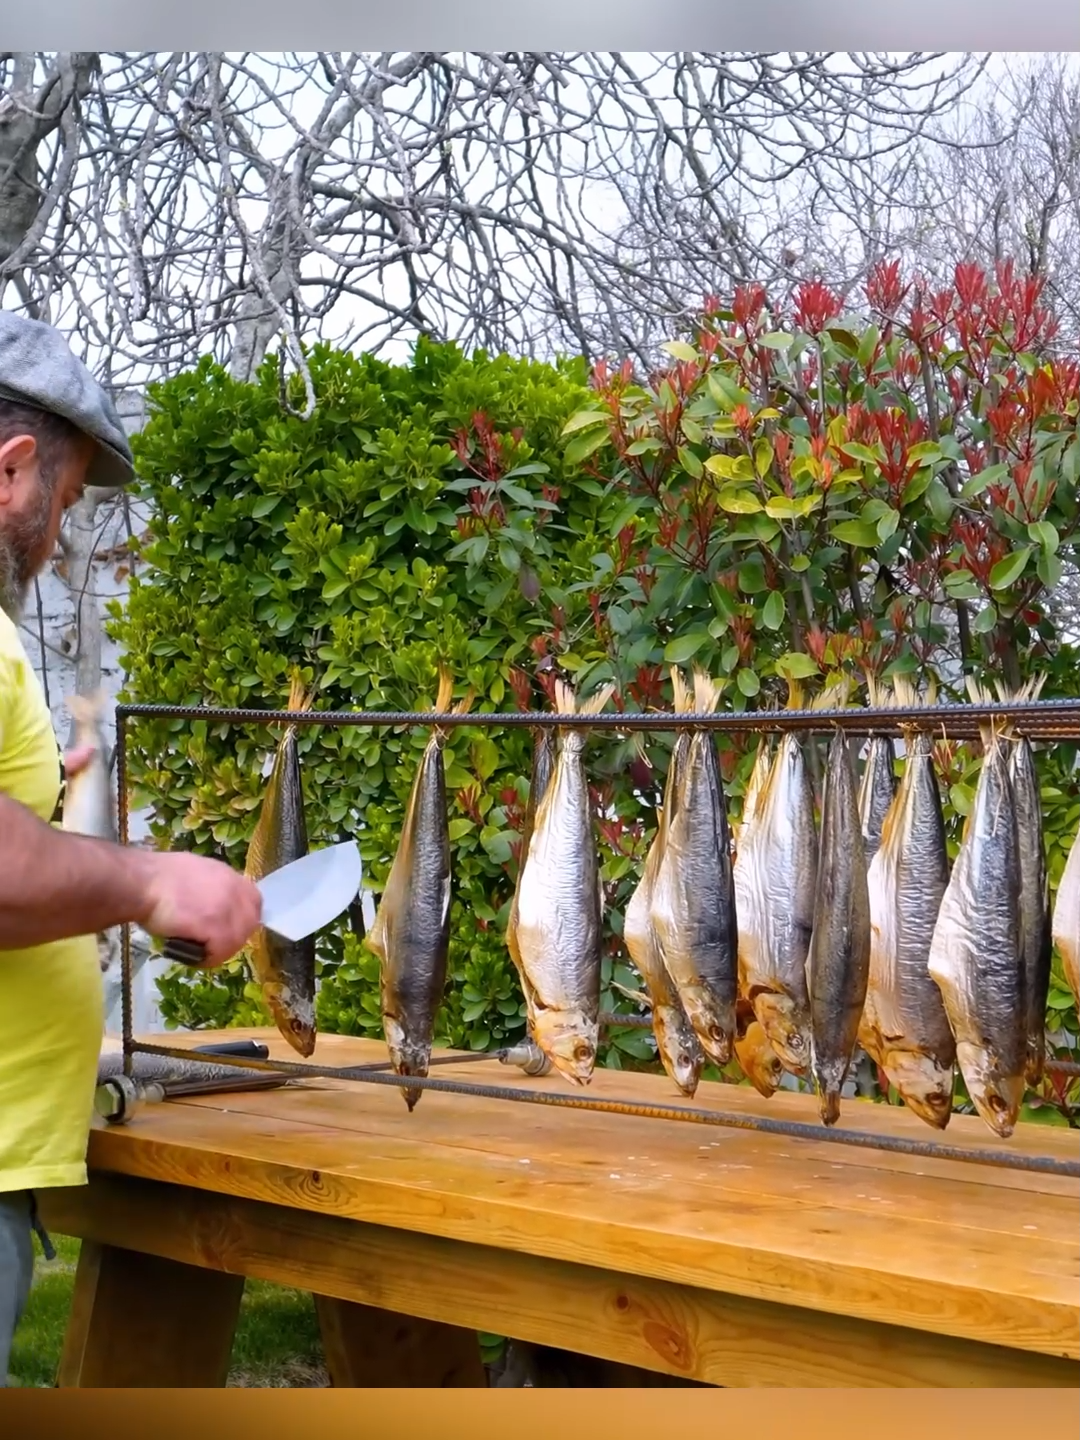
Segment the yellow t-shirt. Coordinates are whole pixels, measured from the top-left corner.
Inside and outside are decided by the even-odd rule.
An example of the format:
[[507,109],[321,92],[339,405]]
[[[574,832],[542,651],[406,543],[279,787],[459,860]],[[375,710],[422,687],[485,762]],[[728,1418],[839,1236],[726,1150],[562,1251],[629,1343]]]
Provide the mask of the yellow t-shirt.
[[[104,1021],[102,980],[95,936],[88,936],[21,950],[0,950],[0,1192],[85,1184],[86,1154]],[[59,751],[42,690],[10,617],[0,609],[0,790],[48,821],[54,812],[60,785]]]

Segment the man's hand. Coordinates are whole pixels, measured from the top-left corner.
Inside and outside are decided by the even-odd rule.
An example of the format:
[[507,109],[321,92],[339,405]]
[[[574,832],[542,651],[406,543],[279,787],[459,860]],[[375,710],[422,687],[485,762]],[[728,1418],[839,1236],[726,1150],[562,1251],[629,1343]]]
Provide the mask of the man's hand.
[[66,777],[72,777],[88,766],[97,752],[96,747],[92,745],[84,745],[65,752],[63,759],[64,772]]
[[262,895],[253,883],[224,863],[190,853],[142,852],[146,867],[144,884],[145,910],[137,922],[150,934],[161,939],[180,938],[202,943],[206,951],[205,968],[222,964],[240,952],[260,923]]

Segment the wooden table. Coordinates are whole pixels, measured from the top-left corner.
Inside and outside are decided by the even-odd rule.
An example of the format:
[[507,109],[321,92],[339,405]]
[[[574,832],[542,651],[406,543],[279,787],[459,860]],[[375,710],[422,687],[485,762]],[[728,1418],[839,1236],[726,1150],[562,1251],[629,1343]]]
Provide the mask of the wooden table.
[[[483,1386],[475,1332],[484,1330],[714,1386],[1075,1387],[1080,1383],[1080,1181],[709,1126],[600,1114],[427,1092],[410,1116],[398,1088],[306,1079],[301,1088],[191,1098],[145,1107],[125,1127],[96,1127],[91,1137],[89,1186],[41,1194],[46,1226],[83,1242],[59,1383],[71,1386],[223,1386],[244,1282],[249,1275],[314,1294],[332,1383],[350,1386]],[[702,1085],[697,1105],[812,1121],[816,1108],[808,1098],[782,1092],[766,1102],[746,1087]],[[926,1140],[934,1134],[905,1111],[849,1101],[843,1124]],[[594,1093],[669,1104],[678,1099],[666,1078],[600,1071]],[[1077,1133],[1027,1125],[1001,1148],[1080,1158]],[[381,1044],[327,1036],[317,1046],[319,1064],[344,1065],[386,1059]],[[532,1079],[496,1064],[439,1068],[438,1075],[500,1084],[564,1088],[557,1078]],[[999,1144],[979,1120],[957,1116],[946,1133],[950,1144],[980,1147]],[[289,1057],[283,1042],[267,1031],[229,1031],[265,1040],[275,1057]]]

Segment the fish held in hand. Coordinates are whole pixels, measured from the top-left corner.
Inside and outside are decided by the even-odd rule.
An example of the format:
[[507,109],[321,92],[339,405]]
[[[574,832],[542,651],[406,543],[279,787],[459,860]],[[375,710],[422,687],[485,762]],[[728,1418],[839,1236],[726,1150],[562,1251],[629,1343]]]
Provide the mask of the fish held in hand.
[[107,764],[108,750],[103,723],[106,694],[102,691],[92,696],[70,696],[66,702],[73,721],[73,749],[92,748],[93,753],[88,763],[74,774],[66,778],[61,827],[67,832],[115,842],[117,838],[116,804]]
[[601,980],[603,896],[591,801],[583,761],[586,731],[572,726],[573,714],[599,714],[615,689],[606,685],[578,707],[572,689],[559,679],[555,686],[556,711],[567,718],[567,728],[562,728],[554,769],[539,805],[519,881],[514,935],[536,1042],[562,1076],[581,1086],[589,1082],[595,1065]]
[[[704,1062],[704,1055],[673,983],[664,966],[651,916],[651,903],[689,740],[686,731],[679,731],[669,762],[662,805],[658,813],[657,831],[647,856],[641,878],[626,908],[624,919],[624,939],[630,959],[643,978],[649,998],[652,1026],[659,1056],[666,1072],[681,1093],[690,1098],[696,1092]],[[676,670],[673,674],[677,711],[690,709],[692,699]]]
[[[729,1063],[733,1051],[738,975],[738,937],[731,840],[717,750],[711,732],[699,729],[689,740],[649,910],[663,961],[705,1055],[720,1067]],[[694,678],[694,710],[704,715],[715,710],[720,693],[712,680],[698,670]]]
[[928,962],[929,972],[939,988],[957,1047],[957,1060],[972,1102],[989,1128],[1001,1138],[1008,1138],[1015,1128],[1025,1088],[1028,1031],[1020,907],[1020,843],[1008,759],[999,728],[992,723],[982,728],[984,755],[973,804],[935,926]]
[[[933,934],[950,874],[945,825],[930,736],[913,730],[906,733],[906,764],[897,794],[885,818],[880,845],[867,871],[871,926],[870,970],[865,1004],[858,1039],[912,1111],[934,1128],[945,1130],[952,1114],[956,1046],[940,993],[927,968]],[[914,688],[897,681],[897,702],[909,708],[917,703]]]
[[[739,984],[785,1070],[798,1077],[806,1073],[810,1056],[810,1014],[805,965],[811,938],[818,869],[818,842],[814,813],[814,796],[802,739],[790,731],[781,740],[760,792],[752,798],[751,815],[740,828],[735,872],[739,943]],[[792,682],[788,702],[789,709],[802,708],[801,688]]]
[[[315,937],[290,942],[260,926],[253,935],[249,945],[253,971],[278,1030],[296,1052],[306,1059],[313,1053],[316,1042],[315,991],[316,966]],[[245,876],[255,882],[308,853],[308,843],[302,781],[297,744],[297,726],[289,724],[278,745],[258,819],[246,854]],[[300,676],[294,675],[287,709],[300,712],[309,709],[314,695],[305,693]]]
[[[428,739],[411,790],[400,839],[366,944],[380,960],[380,986],[383,1029],[395,1075],[422,1078],[428,1075],[436,1016],[445,990],[450,933],[451,885],[451,850],[443,752],[447,736],[446,730],[435,725]],[[441,668],[435,713],[447,713],[454,686],[450,674]],[[401,1087],[408,1109],[412,1113],[422,1093],[419,1088]],[[471,694],[452,708],[454,713],[464,713],[471,704]]]
[[868,986],[870,955],[870,915],[866,865],[854,770],[847,736],[837,727],[829,749],[824,786],[817,893],[807,967],[811,1020],[811,1071],[824,1124],[833,1126],[839,1117],[841,1096],[856,1044]]

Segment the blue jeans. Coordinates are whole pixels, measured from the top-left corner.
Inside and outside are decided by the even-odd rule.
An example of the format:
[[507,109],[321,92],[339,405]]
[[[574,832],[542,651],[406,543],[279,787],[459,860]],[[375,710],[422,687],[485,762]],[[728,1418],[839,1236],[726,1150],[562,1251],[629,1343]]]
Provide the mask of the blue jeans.
[[[0,1192],[0,1385],[6,1387],[14,1332],[22,1317],[31,1288],[34,1264],[32,1230],[38,1228],[34,1198],[29,1191]],[[48,1255],[52,1248],[44,1236],[43,1243]]]

